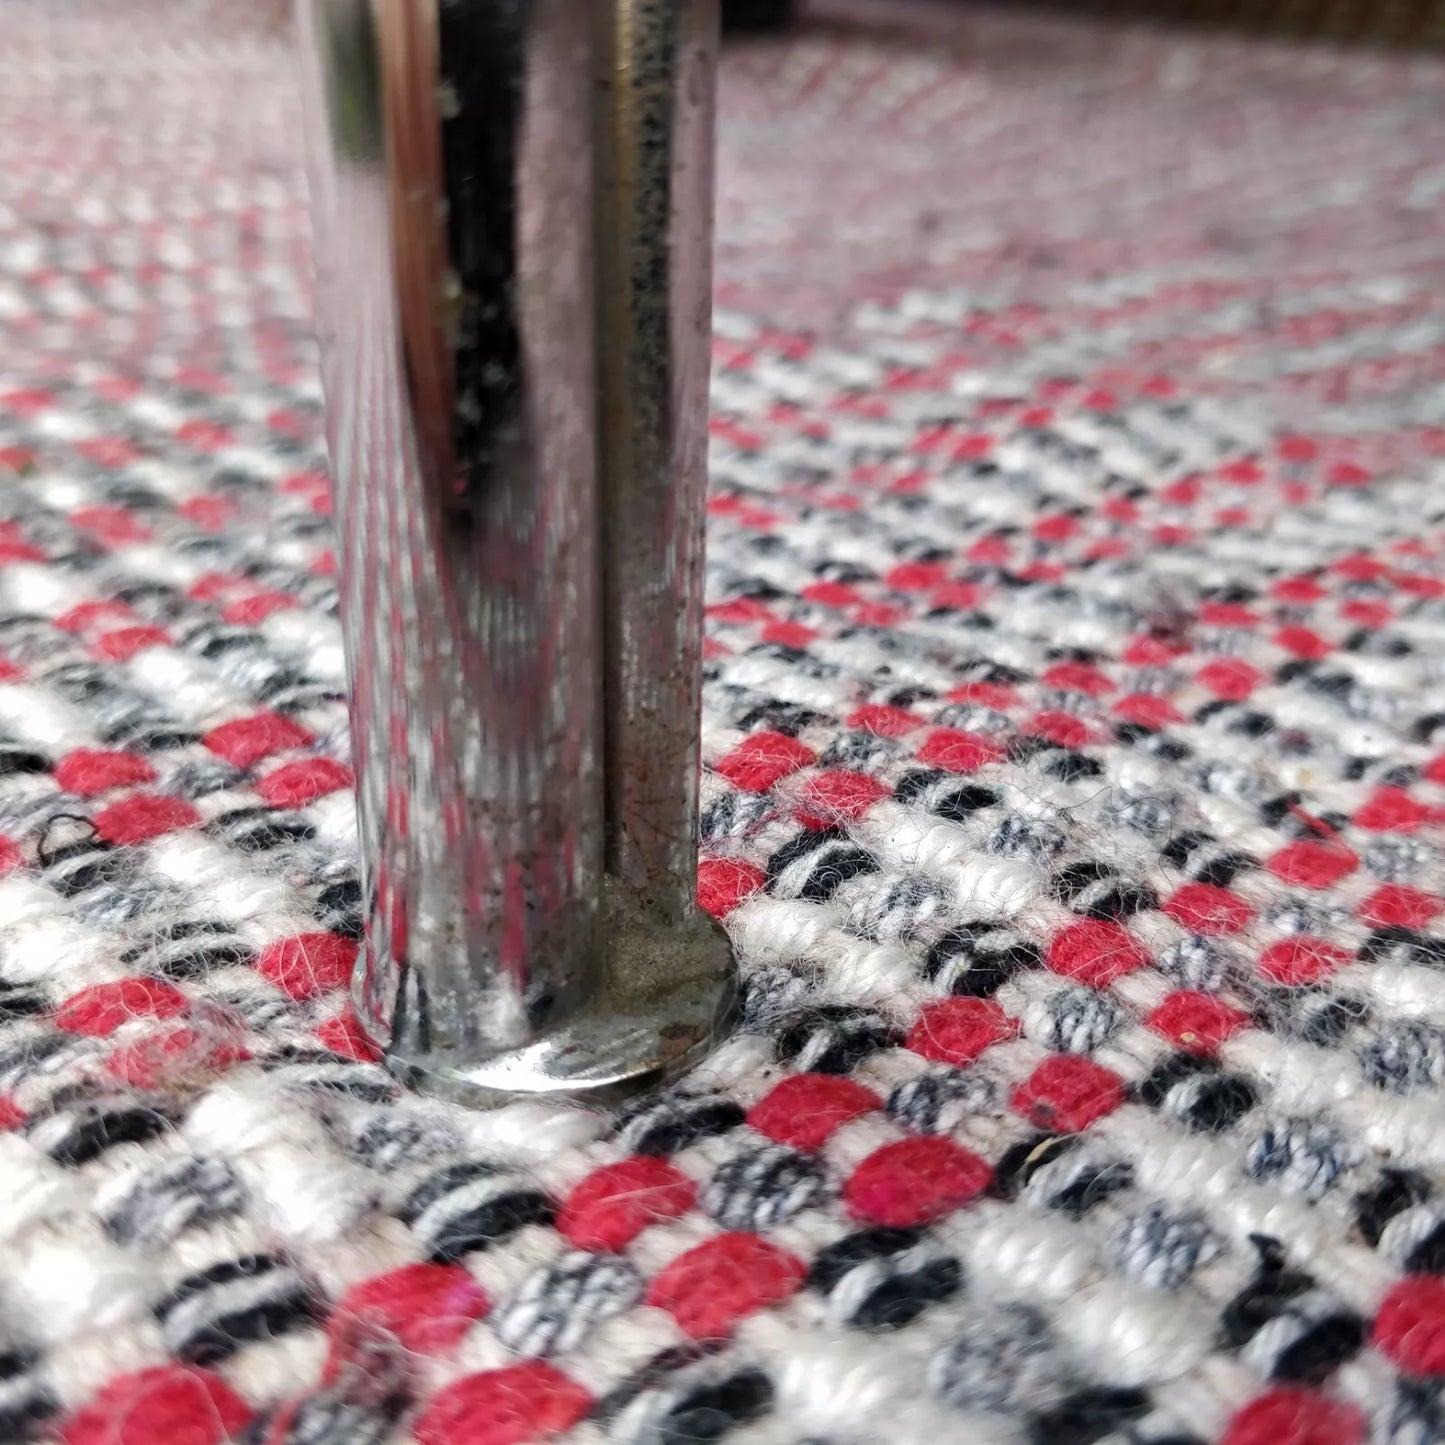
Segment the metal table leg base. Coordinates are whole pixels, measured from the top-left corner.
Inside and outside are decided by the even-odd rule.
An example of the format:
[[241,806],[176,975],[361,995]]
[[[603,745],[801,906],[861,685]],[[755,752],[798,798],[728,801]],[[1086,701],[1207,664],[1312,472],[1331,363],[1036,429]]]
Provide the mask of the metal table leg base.
[[439,1039],[430,1053],[387,1054],[388,1068],[408,1085],[461,1104],[488,1107],[523,1096],[546,1097],[598,1104],[615,1103],[668,1082],[702,1060],[731,1030],[736,1012],[736,969],[724,930],[699,910],[687,925],[662,925],[617,900],[609,887],[604,911],[605,961],[602,983],[563,1024],[516,1048],[473,1062],[464,1062]]

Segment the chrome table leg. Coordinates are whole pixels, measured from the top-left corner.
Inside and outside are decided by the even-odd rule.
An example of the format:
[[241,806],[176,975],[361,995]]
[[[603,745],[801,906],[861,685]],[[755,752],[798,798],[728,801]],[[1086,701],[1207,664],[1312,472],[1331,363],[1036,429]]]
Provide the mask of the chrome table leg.
[[735,969],[725,936],[696,906],[695,884],[716,0],[301,0],[321,342],[336,502],[342,618],[348,648],[367,938],[354,989],[359,1016],[401,1077],[469,1103],[533,1094],[609,1100],[667,1079],[703,1055],[731,1023]]

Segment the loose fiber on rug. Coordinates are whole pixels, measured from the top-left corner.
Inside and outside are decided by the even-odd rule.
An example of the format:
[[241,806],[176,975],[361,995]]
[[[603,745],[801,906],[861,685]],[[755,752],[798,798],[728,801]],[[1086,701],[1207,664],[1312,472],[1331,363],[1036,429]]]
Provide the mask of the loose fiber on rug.
[[664,1095],[613,1115],[534,1105],[474,1114],[408,1095],[380,1068],[345,1003],[362,923],[291,47],[239,6],[7,0],[0,32],[0,1440],[93,1445],[505,1445],[526,1441],[764,1444],[1424,1445],[1445,1439],[1445,80],[1436,60],[907,4],[823,8],[788,37],[741,40],[723,62],[701,894],[733,937],[746,974],[744,1026],[716,1058]]

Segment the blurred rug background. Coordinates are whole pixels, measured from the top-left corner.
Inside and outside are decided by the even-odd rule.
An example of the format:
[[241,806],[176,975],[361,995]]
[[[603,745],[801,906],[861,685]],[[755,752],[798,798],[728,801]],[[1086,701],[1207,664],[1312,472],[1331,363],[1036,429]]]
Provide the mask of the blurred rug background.
[[1445,1438],[1445,504],[1445,75],[1434,57],[920,3],[816,4],[789,35],[736,40],[723,62],[702,897],[730,929],[748,975],[745,1028],[717,1058],[664,1097],[615,1117],[531,1106],[475,1116],[407,1096],[377,1066],[344,1003],[361,917],[293,74],[286,32],[261,12],[203,4],[6,0],[0,27],[0,1439],[119,1445],[591,1442],[859,1445],[917,1441],[1417,1445]]

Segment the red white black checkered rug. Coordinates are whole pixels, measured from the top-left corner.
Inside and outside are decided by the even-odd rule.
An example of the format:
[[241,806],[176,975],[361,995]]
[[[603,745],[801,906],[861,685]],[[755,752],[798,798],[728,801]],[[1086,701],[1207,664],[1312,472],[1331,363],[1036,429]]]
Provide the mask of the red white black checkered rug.
[[614,1117],[532,1105],[477,1115],[409,1097],[375,1063],[344,1002],[361,924],[341,659],[288,48],[209,5],[8,1],[0,18],[0,1439],[88,1445],[410,1445],[1015,1442],[1043,1445],[1422,1445],[1445,1437],[1445,83],[1437,62],[890,5],[734,47],[724,64],[702,896],[729,928],[747,972],[744,1029],[667,1096]]

